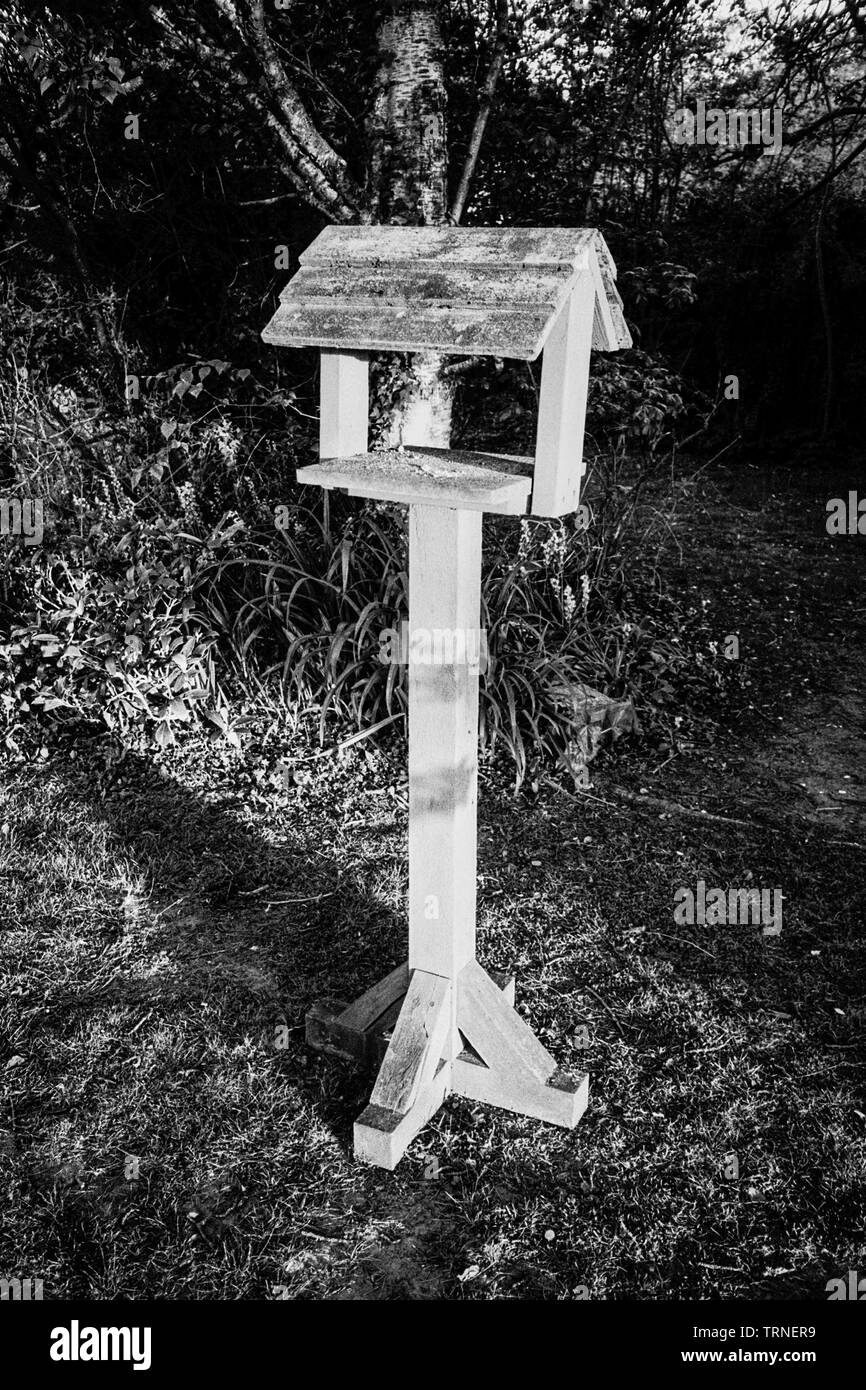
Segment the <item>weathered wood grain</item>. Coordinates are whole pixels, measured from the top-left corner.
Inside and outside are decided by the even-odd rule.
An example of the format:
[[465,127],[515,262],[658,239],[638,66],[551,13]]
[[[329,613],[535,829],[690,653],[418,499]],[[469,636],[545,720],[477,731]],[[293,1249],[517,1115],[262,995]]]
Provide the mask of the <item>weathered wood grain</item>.
[[297,482],[309,485],[346,488],[351,495],[405,503],[415,503],[503,514],[526,513],[531,485],[532,459],[456,451],[409,447],[402,451],[394,450],[368,453],[349,458],[327,459],[297,471]]
[[437,1073],[419,1095],[408,1113],[400,1114],[391,1109],[369,1104],[354,1124],[354,1152],[356,1159],[370,1163],[390,1171],[394,1169],[411,1141],[443,1103],[449,1089],[452,1063],[441,1061]]
[[302,265],[338,259],[361,260],[379,260],[387,262],[429,260],[503,265],[552,264],[568,262],[576,265],[588,249],[593,248],[600,233],[594,228],[435,227],[368,226],[346,226],[331,225],[298,257]]
[[300,257],[301,268],[282,291],[280,305],[262,335],[266,342],[284,346],[312,346],[359,351],[432,351],[446,354],[491,355],[532,361],[539,354],[579,272],[590,271],[596,293],[593,315],[593,348],[610,352],[631,345],[615,283],[616,269],[603,238],[597,229],[392,227],[329,226]]
[[356,306],[353,301],[324,302],[319,306],[309,300],[284,299],[262,335],[265,342],[283,346],[306,346],[382,352],[424,351],[533,360],[541,350],[552,311],[526,311],[509,309],[458,309],[430,307],[422,303],[395,305]]
[[371,1096],[371,1104],[403,1115],[408,1112],[436,1074],[447,1038],[451,1020],[450,998],[452,989],[452,981],[422,970],[414,970],[411,974],[407,992]]
[[591,261],[590,267],[595,286],[594,320],[592,346],[596,350],[615,351],[632,347],[632,339],[625,322],[622,307],[622,301],[615,285],[616,270],[607,248],[601,238],[599,252]]
[[409,985],[409,972],[408,963],[404,962],[387,976],[377,982],[354,1001],[339,1017],[339,1022],[343,1027],[360,1031],[373,1027],[393,1004],[404,996]]
[[417,265],[346,262],[318,262],[300,269],[281,293],[283,303],[296,301],[317,308],[327,301],[350,304],[354,308],[419,305],[429,308],[475,309],[538,312],[555,311],[566,295],[573,276],[573,268],[568,264],[545,267],[512,267],[500,271],[499,266],[423,263]]

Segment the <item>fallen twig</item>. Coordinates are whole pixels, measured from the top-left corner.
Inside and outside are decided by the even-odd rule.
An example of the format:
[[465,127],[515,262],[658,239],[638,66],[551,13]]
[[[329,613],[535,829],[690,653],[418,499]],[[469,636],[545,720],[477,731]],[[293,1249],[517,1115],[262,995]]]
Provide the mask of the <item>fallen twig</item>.
[[701,808],[692,808],[676,802],[646,794],[635,793],[619,787],[612,787],[613,794],[629,801],[658,807],[668,813],[682,814],[704,821],[738,826],[750,829],[772,829],[788,832],[789,826],[781,827],[754,821],[748,821],[708,812]]

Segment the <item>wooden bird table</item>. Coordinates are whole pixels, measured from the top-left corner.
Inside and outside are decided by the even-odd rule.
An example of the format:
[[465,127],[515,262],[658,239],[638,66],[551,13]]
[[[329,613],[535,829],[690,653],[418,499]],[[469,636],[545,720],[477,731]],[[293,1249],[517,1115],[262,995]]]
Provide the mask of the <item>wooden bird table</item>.
[[[588,1077],[567,1077],[514,1007],[514,980],[484,971],[476,957],[477,752],[479,668],[470,634],[479,634],[483,512],[556,517],[577,509],[583,468],[583,435],[591,349],[611,351],[631,345],[615,284],[615,268],[600,233],[592,229],[328,227],[307,250],[262,338],[272,344],[321,348],[320,463],[298,470],[298,481],[409,506],[409,959],[351,1004],[325,999],[307,1013],[307,1041],[325,1051],[380,1065],[369,1103],[354,1125],[355,1156],[390,1170],[450,1092],[571,1129],[587,1104]],[[534,359],[543,351],[538,428],[534,458],[434,449],[415,439],[399,450],[368,452],[368,353],[375,351],[428,352]],[[444,635],[440,660],[414,660],[434,634]]]

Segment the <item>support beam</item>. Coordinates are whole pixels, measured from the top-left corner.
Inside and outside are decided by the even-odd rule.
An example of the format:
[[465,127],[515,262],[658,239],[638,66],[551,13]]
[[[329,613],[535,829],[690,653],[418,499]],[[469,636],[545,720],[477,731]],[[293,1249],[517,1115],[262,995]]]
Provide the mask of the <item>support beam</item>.
[[[409,967],[456,981],[463,966],[475,956],[477,756],[479,671],[466,661],[420,663],[412,658],[426,640],[432,656],[437,632],[466,651],[480,621],[481,513],[428,506],[410,506],[409,517]],[[462,1048],[456,1023],[456,989],[451,996],[451,1024],[443,1055],[450,1061]]]
[[412,973],[407,993],[372,1094],[370,1104],[356,1122],[354,1132],[356,1157],[389,1169],[395,1166],[408,1144],[444,1100],[450,1080],[450,1064],[441,1057],[451,1023],[451,982],[433,974],[417,970]]
[[351,1030],[364,1031],[374,1027],[377,1023],[396,1002],[402,1002],[409,985],[409,970],[407,962],[403,962],[385,978],[379,981],[366,991],[340,1014],[338,1021],[341,1027]]
[[[386,1052],[403,1003],[409,980],[408,964],[405,962],[388,976],[375,984],[349,1006],[345,1001],[329,998],[321,999],[312,1004],[306,1015],[306,1043],[317,1051],[364,1066],[380,1066]],[[513,1005],[515,996],[515,977],[509,973],[490,971],[490,975],[508,1003]]]
[[320,375],[320,408],[319,453],[321,459],[343,458],[366,453],[368,444],[369,356],[365,353],[323,350],[321,354]]
[[495,984],[474,959],[465,966],[458,981],[458,1024],[477,1058],[464,1054],[453,1061],[451,1087],[454,1093],[568,1128],[574,1128],[585,1109],[588,1097],[588,1076],[582,1075],[573,1079],[562,1072],[531,1029],[509,1004]]
[[593,329],[595,291],[592,273],[587,269],[578,276],[572,293],[561,310],[543,350],[537,437],[531,511],[533,516],[556,517],[574,512],[578,506],[583,472],[583,441]]
[[390,1171],[394,1169],[413,1139],[441,1106],[448,1093],[451,1075],[451,1064],[440,1060],[438,1073],[419,1096],[410,1112],[403,1114],[369,1104],[354,1124],[354,1155],[358,1159]]
[[402,1114],[408,1111],[435,1076],[449,1028],[451,981],[417,970],[413,974],[384,1060],[371,1096],[371,1103]]

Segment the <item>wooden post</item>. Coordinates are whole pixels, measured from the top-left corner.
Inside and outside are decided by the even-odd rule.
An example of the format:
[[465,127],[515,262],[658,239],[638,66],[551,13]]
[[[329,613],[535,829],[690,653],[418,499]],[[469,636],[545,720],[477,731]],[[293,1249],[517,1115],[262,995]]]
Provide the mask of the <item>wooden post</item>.
[[320,409],[319,454],[321,459],[346,458],[366,453],[368,441],[369,375],[369,357],[367,353],[322,350],[320,357]]
[[[433,655],[437,632],[444,649],[469,651],[480,620],[482,513],[412,504],[409,514],[409,967],[456,981],[463,966],[475,956],[477,757],[479,671],[466,661],[447,664],[414,660],[414,653]],[[451,995],[451,1024],[443,1055],[454,1057],[461,1049],[456,1017],[456,987]]]
[[589,362],[592,343],[595,290],[592,274],[587,270],[578,276],[573,290],[554,324],[543,351],[537,438],[531,513],[537,516],[561,516],[575,511],[578,505],[583,471],[583,438],[589,375]]

